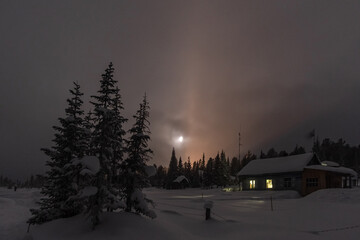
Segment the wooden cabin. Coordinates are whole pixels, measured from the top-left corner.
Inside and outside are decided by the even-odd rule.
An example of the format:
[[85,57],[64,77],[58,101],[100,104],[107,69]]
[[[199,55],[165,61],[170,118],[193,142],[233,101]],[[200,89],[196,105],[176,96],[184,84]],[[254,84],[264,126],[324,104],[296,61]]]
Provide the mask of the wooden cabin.
[[295,190],[304,195],[308,194],[319,189],[328,188],[334,188],[351,187],[357,184],[352,180],[357,179],[357,173],[351,169],[334,165],[337,163],[329,164],[331,162],[321,162],[318,158],[316,154],[310,153],[303,154],[283,157],[253,160],[242,169],[237,175],[240,182],[240,188],[243,190]]
[[190,186],[190,181],[183,175],[182,175],[178,177],[172,182],[171,187],[173,189],[182,189],[186,188]]

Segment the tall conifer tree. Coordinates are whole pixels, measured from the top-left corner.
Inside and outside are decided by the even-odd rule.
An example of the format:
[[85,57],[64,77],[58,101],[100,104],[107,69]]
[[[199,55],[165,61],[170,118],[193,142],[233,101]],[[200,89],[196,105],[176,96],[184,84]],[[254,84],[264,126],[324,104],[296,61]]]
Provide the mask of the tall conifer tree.
[[67,217],[75,215],[81,211],[81,205],[77,202],[69,199],[78,193],[78,186],[77,186],[80,167],[75,163],[74,159],[83,157],[87,147],[86,142],[87,134],[83,127],[83,110],[81,109],[83,102],[81,98],[80,86],[75,82],[74,90],[70,90],[72,97],[67,100],[68,106],[65,110],[66,118],[59,118],[60,126],[53,127],[56,132],[54,140],[55,145],[53,147],[41,149],[50,159],[45,163],[50,169],[46,172],[45,183],[41,192],[45,196],[39,201],[40,209],[31,209],[32,216],[27,222],[31,224],[39,224],[59,218]]
[[167,177],[167,188],[171,188],[171,185],[174,180],[178,177],[178,162],[175,153],[175,149],[173,148],[169,165]]
[[100,170],[98,171],[90,184],[97,189],[97,193],[90,197],[87,211],[91,217],[94,228],[100,221],[99,217],[104,208],[111,209],[116,209],[119,205],[118,191],[114,186],[114,179],[116,179],[116,173],[122,157],[122,150],[123,138],[124,133],[122,129],[122,125],[126,120],[120,116],[120,112],[122,109],[122,105],[119,90],[116,85],[117,81],[113,77],[114,69],[111,62],[103,75],[100,84],[100,89],[97,96],[90,96],[95,100],[91,102],[94,107],[93,119],[92,147],[91,151],[99,159],[100,165]]
[[133,126],[129,131],[130,135],[130,139],[128,141],[127,157],[124,161],[122,165],[124,184],[124,190],[126,205],[126,211],[131,212],[133,209],[137,212],[143,214],[152,218],[156,217],[156,213],[148,208],[148,203],[153,203],[141,192],[144,187],[150,185],[146,171],[146,162],[150,160],[153,152],[148,145],[148,141],[150,141],[149,112],[150,107],[145,94],[139,109],[134,116],[135,122]]

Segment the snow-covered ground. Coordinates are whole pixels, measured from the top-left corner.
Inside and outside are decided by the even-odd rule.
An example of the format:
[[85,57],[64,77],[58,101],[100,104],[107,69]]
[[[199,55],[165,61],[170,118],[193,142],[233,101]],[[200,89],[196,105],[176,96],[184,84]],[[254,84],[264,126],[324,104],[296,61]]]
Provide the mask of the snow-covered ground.
[[[30,215],[27,209],[34,206],[34,199],[40,198],[39,190],[28,190],[20,189],[16,192],[0,187],[0,240],[24,239],[43,240],[83,240],[102,239],[106,240],[125,239],[245,239],[359,239],[360,233],[360,188],[352,189],[329,189],[316,192],[304,198],[300,198],[296,192],[288,191],[281,191],[223,192],[219,189],[205,190],[197,189],[175,190],[165,190],[153,188],[144,190],[148,196],[156,202],[155,210],[158,216],[155,220],[133,214],[125,213],[104,213],[102,223],[95,230],[91,230],[90,224],[83,215],[67,219],[61,219],[39,226],[31,226],[30,234],[26,234],[27,226],[25,222]],[[204,203],[208,200],[213,201],[212,220],[205,221]],[[271,211],[271,197],[273,201],[273,211]]]
[[31,215],[28,209],[35,207],[35,202],[41,197],[39,189],[19,189],[15,192],[12,190],[0,187],[0,240],[24,239],[23,238],[27,229],[26,221]]

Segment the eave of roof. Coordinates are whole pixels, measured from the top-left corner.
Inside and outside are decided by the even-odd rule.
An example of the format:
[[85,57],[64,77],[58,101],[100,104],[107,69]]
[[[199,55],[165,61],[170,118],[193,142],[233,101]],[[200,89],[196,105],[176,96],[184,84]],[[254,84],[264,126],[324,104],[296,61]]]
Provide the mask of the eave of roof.
[[304,167],[308,165],[315,155],[312,153],[305,153],[307,154],[296,155],[283,157],[264,159],[260,159],[254,160],[247,164],[236,176],[253,176],[257,175],[276,174],[280,173],[299,172],[303,171]]
[[308,169],[312,169],[316,170],[327,171],[336,173],[340,173],[346,175],[351,175],[355,177],[359,176],[358,175],[354,170],[349,168],[343,167],[335,167],[319,165],[311,165],[304,168]]

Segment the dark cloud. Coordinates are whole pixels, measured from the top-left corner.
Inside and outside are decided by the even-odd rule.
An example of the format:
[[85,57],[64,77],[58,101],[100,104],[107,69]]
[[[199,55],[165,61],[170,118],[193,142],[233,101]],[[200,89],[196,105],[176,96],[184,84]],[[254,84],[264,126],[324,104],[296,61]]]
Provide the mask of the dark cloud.
[[[184,158],[199,159],[203,151],[209,156],[223,149],[230,155],[237,155],[237,134],[241,126],[244,151],[250,149],[256,152],[273,146],[290,150],[297,142],[309,148],[310,144],[303,136],[314,127],[321,137],[344,138],[352,144],[358,144],[360,114],[358,108],[360,84],[358,67],[360,63],[360,3],[356,1],[151,1],[64,1],[53,3],[38,1],[4,1],[0,3],[0,51],[1,55],[0,74],[1,83],[0,96],[0,173],[22,177],[44,171],[45,156],[38,150],[42,147],[50,146],[53,132],[51,126],[57,124],[57,118],[63,116],[69,89],[73,80],[81,84],[87,102],[98,89],[100,76],[109,61],[113,61],[123,97],[126,116],[131,119],[145,91],[148,95],[151,105],[152,146],[155,151],[154,163],[168,165],[172,147]],[[184,144],[176,143],[176,137],[184,135]]]

